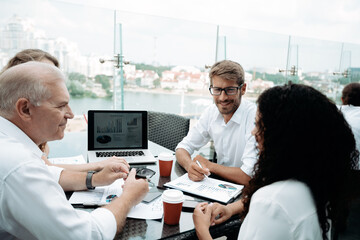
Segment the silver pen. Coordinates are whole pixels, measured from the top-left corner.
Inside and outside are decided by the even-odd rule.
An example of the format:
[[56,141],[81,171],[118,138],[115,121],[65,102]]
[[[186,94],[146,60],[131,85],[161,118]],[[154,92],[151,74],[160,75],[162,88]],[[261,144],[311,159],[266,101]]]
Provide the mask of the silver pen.
[[[204,169],[203,168],[199,161],[197,160],[196,159],[196,163],[200,168]],[[209,179],[208,178],[208,176],[204,174],[203,174],[205,178]]]

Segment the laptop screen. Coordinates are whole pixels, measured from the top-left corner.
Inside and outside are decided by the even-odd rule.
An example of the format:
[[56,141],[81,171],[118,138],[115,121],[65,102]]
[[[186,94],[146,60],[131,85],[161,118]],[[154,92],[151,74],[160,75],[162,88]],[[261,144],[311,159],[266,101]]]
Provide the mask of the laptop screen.
[[147,141],[147,111],[132,111],[110,110],[92,110],[88,112],[88,150],[95,150],[118,149],[147,149],[148,142]]

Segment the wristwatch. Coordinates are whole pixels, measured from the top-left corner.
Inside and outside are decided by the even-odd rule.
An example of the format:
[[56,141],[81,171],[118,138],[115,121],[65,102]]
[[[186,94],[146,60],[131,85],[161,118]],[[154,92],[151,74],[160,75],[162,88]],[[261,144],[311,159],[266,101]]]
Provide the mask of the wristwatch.
[[96,188],[92,186],[92,178],[94,173],[96,173],[96,171],[88,171],[86,178],[86,186],[88,190],[92,190]]

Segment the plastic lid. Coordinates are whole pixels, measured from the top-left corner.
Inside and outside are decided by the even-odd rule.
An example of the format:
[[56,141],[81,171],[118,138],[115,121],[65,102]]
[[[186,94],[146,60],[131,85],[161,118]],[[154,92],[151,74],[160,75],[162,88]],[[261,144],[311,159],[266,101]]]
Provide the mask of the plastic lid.
[[162,199],[164,202],[171,203],[179,203],[184,201],[184,196],[182,191],[173,189],[167,189],[169,190],[165,190],[162,195]]
[[159,160],[168,161],[173,160],[173,154],[172,154],[168,152],[163,152],[159,154],[158,158]]

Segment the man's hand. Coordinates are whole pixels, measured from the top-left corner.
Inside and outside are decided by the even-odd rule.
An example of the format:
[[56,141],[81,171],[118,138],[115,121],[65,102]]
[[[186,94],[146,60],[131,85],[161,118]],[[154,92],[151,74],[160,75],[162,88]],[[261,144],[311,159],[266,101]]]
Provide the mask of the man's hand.
[[129,174],[127,178],[123,187],[123,191],[122,196],[123,196],[130,200],[133,205],[133,206],[139,203],[145,196],[148,191],[149,191],[148,182],[146,179],[140,179],[142,178],[136,179],[135,177],[136,173],[136,169],[132,169]]
[[126,161],[124,158],[117,157],[113,156],[113,157],[107,159],[99,162],[91,163],[90,164],[95,164],[94,171],[100,171],[105,168],[105,167],[114,163],[121,163],[126,165],[129,170],[130,166]]
[[92,180],[92,184],[94,187],[99,186],[103,186],[108,185],[112,183],[116,180],[120,178],[126,178],[129,172],[129,165],[125,162],[116,158],[112,158],[108,159],[107,163],[101,171],[94,174]]
[[[210,175],[210,171],[208,167],[210,165],[210,161],[198,154],[188,166],[186,170],[187,170],[189,178],[190,179],[193,181],[200,181],[205,178],[204,173],[206,176]],[[196,160],[199,161],[202,167],[202,169],[198,164],[197,166]]]
[[139,203],[145,196],[149,190],[148,183],[146,179],[135,179],[136,171],[135,169],[132,169],[129,174],[123,186],[123,193],[119,197],[114,199],[111,203],[103,207],[110,210],[114,215],[116,220],[117,226],[117,232],[120,232],[125,224],[126,217],[132,207]]

